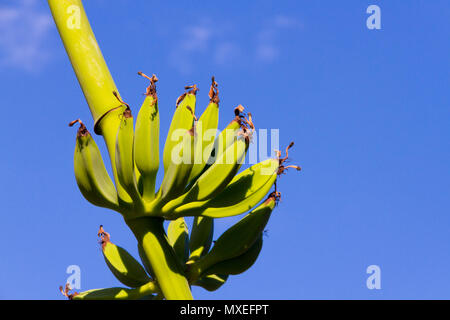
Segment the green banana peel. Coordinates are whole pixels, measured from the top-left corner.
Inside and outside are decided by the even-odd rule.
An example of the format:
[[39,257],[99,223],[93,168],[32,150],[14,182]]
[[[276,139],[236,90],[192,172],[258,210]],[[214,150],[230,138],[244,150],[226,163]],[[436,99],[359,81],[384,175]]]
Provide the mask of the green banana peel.
[[211,246],[214,232],[214,219],[207,217],[198,216],[194,218],[193,225],[189,240],[189,250],[190,252],[189,261],[195,261],[208,252]]
[[185,88],[190,89],[190,90],[179,97],[176,103],[176,108],[168,133],[164,147],[163,156],[163,161],[164,171],[166,173],[172,161],[172,152],[174,147],[179,144],[183,137],[184,132],[191,129],[193,126],[195,115],[195,111],[197,87],[195,86]]
[[149,283],[133,289],[117,287],[101,289],[94,289],[79,293],[74,294],[69,298],[73,300],[133,300],[142,299],[159,293],[157,285],[153,282],[149,282]]
[[194,152],[194,164],[189,177],[188,181],[191,181],[200,175],[207,164],[208,159],[214,147],[214,140],[217,131],[219,116],[219,98],[218,85],[213,76],[212,78],[212,82],[209,94],[210,102],[205,110],[198,120],[196,126],[196,130]]
[[215,291],[219,289],[225,283],[228,278],[228,275],[213,274],[209,274],[202,277],[194,282],[193,285],[201,287],[207,290],[208,291]]
[[240,173],[228,184],[224,190],[211,200],[188,202],[182,197],[173,200],[163,207],[162,211],[166,218],[177,218],[180,216],[207,216],[213,218],[227,217],[240,214],[245,212],[252,208],[264,198],[275,183],[279,167],[277,159],[269,159],[256,164]]
[[167,234],[169,242],[172,246],[179,260],[181,265],[185,264],[189,256],[189,232],[185,220],[182,216],[181,218],[174,220],[170,222],[167,230]]
[[202,273],[202,276],[214,274],[233,275],[237,275],[242,273],[248,270],[256,261],[261,251],[263,243],[263,235],[262,232],[258,239],[247,251],[237,257],[222,261],[215,264]]
[[147,88],[145,95],[145,99],[140,109],[136,122],[134,145],[134,152],[136,167],[141,175],[138,185],[141,185],[141,193],[144,200],[148,202],[154,199],[156,177],[159,166],[159,131],[160,123],[158,105],[158,101],[156,93],[156,86],[155,84],[158,80],[155,74],[151,78],[139,71],[138,74],[150,80],[150,84]]
[[118,210],[119,206],[116,189],[105,167],[101,154],[95,141],[80,119],[70,122],[68,126],[72,126],[78,122],[80,126],[77,132],[76,145],[74,155],[74,171],[78,187],[85,198],[94,205],[111,209]]
[[193,263],[188,265],[187,274],[190,282],[194,282],[207,270],[218,263],[238,257],[248,251],[259,239],[268,221],[279,196],[275,191],[260,205],[253,210],[243,218],[223,233],[218,239],[209,253]]
[[121,247],[114,244],[110,241],[110,235],[100,225],[100,230],[98,234],[101,237],[102,251],[105,261],[110,270],[120,282],[127,286],[134,288],[142,286],[151,281],[151,280],[139,262],[135,260],[131,254]]

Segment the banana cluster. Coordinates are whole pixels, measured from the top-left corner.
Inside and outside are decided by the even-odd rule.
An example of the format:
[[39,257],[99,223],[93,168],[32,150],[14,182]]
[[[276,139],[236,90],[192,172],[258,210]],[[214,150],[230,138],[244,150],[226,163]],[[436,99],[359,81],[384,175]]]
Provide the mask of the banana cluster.
[[[242,106],[235,107],[234,118],[217,136],[219,108],[218,84],[213,77],[209,93],[210,102],[200,118],[195,117],[197,86],[185,86],[185,92],[176,100],[176,107],[165,143],[162,156],[163,177],[161,185],[156,190],[156,178],[160,165],[159,142],[159,110],[156,89],[157,77],[138,73],[150,81],[145,97],[135,122],[129,106],[114,92],[123,108],[117,130],[114,154],[111,158],[114,182],[108,173],[97,145],[84,124],[79,119],[71,122],[70,127],[79,122],[74,157],[74,166],[76,182],[83,196],[94,205],[120,212],[127,221],[143,218],[153,218],[169,220],[166,234],[180,268],[185,273],[190,285],[200,286],[210,291],[216,290],[225,283],[230,275],[236,275],[248,270],[255,262],[263,245],[263,231],[280,196],[276,188],[276,178],[288,168],[297,166],[284,166],[289,146],[283,159],[279,151],[276,158],[260,162],[238,173],[245,158],[255,129],[251,113],[245,114]],[[102,250],[107,266],[119,281],[127,287],[90,290],[82,293],[68,294],[68,288],[60,291],[71,299],[135,299],[140,298],[157,299],[162,296],[155,275],[142,247],[137,245],[142,265],[124,249],[112,243],[109,234],[101,228],[98,234],[101,238]],[[246,212],[250,212],[219,237],[213,244],[214,228],[214,219],[238,215]],[[194,217],[191,233],[188,228],[184,217]],[[263,201],[274,185],[276,189]]]

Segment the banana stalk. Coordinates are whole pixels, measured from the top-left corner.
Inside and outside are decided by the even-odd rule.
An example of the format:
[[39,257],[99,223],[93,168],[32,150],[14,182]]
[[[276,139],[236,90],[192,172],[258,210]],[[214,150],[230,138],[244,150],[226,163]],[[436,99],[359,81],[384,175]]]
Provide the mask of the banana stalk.
[[[95,123],[94,131],[103,136],[107,147],[116,183],[116,188],[120,199],[127,199],[128,194],[120,183],[117,175],[115,154],[116,150],[116,137],[120,122],[120,117],[126,108],[112,93],[118,91],[101,52],[90,25],[83,6],[81,0],[47,0],[58,30],[78,80],[86,99]],[[153,236],[151,231],[143,227],[136,227],[134,223],[130,222],[139,239],[143,242],[143,249],[162,285],[162,290],[166,299],[193,299],[186,278],[180,273],[174,273],[170,267],[173,263],[174,258],[166,258],[161,248],[173,250],[168,243],[161,225],[162,231],[157,227],[158,223],[147,223],[158,233]],[[159,253],[159,259],[151,257],[154,253]]]
[[[109,176],[96,143],[80,120],[73,121],[71,125],[79,122],[74,159],[75,178],[83,196],[94,205],[111,209],[121,213],[137,240],[139,253],[144,267],[122,248],[111,243],[108,234],[101,228],[103,255],[108,266],[117,279],[131,288],[111,288],[91,290],[77,294],[69,294],[68,285],[62,293],[70,299],[192,299],[190,285],[197,285],[212,291],[223,285],[230,274],[241,274],[256,261],[262,246],[262,232],[280,195],[277,191],[276,178],[290,168],[301,169],[297,166],[284,165],[293,142],[286,149],[286,157],[282,158],[279,150],[276,158],[259,163],[237,175],[247,152],[255,128],[250,113],[244,115],[241,104],[235,110],[235,118],[210,145],[200,129],[217,130],[219,102],[217,84],[213,78],[209,94],[210,103],[198,121],[195,115],[197,86],[187,86],[184,93],[177,99],[175,111],[163,151],[164,178],[158,191],[155,195],[155,181],[159,165],[159,117],[155,83],[157,78],[138,73],[149,79],[150,83],[134,129],[130,106],[122,101],[96,41],[80,0],[48,0],[54,19],[94,120],[94,132],[103,136],[110,158],[115,185]],[[255,207],[273,186],[275,190],[267,199],[221,236],[210,251],[213,233],[213,219],[243,213]],[[184,216],[196,216],[190,239]],[[171,220],[167,235],[163,226],[164,219]]]
[[173,300],[191,300],[192,296],[188,282],[173,248],[170,244],[163,227],[163,220],[158,218],[140,218],[125,221],[133,232],[147,259],[158,282],[160,288],[166,299]]

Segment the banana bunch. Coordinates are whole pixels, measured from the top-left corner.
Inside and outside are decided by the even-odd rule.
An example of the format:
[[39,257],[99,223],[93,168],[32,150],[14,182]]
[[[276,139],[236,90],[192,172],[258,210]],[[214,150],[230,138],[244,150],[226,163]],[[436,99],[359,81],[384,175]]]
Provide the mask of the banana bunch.
[[[110,242],[110,235],[101,228],[98,234],[101,238],[103,256],[109,269],[126,288],[117,287],[70,294],[68,286],[60,291],[71,299],[152,299],[165,298],[164,291],[171,285],[161,280],[162,269],[157,264],[159,258],[175,257],[171,269],[180,270],[189,285],[199,286],[210,291],[216,290],[224,284],[230,276],[243,273],[255,263],[263,245],[263,232],[280,195],[276,188],[276,178],[290,168],[301,169],[296,166],[285,166],[292,143],[286,149],[286,155],[283,159],[277,150],[276,157],[253,165],[239,173],[247,153],[255,128],[251,113],[244,113],[244,108],[240,105],[234,109],[234,118],[225,129],[217,134],[219,107],[218,85],[213,76],[209,93],[209,103],[200,118],[196,117],[196,97],[198,90],[196,85],[185,86],[185,91],[176,101],[175,110],[165,142],[162,156],[163,178],[160,186],[156,189],[156,179],[160,164],[159,145],[159,105],[156,89],[158,78],[154,75],[150,77],[139,71],[138,75],[151,81],[145,92],[145,97],[135,122],[130,106],[122,100],[117,92],[112,93],[120,103],[120,112],[115,133],[115,147],[110,154],[113,180],[109,175],[98,147],[93,138],[81,120],[72,121],[69,125],[79,124],[74,155],[74,166],[76,182],[83,196],[92,204],[119,212],[129,226],[137,226],[151,220],[161,224],[165,220],[169,220],[167,228],[162,235],[154,236],[148,235],[138,240],[138,249],[142,265],[125,250]],[[247,213],[245,216],[213,242],[215,218],[223,218]],[[165,251],[157,258],[153,257],[147,241],[156,241],[168,243],[162,246]],[[194,217],[192,227],[189,233],[185,217]]]

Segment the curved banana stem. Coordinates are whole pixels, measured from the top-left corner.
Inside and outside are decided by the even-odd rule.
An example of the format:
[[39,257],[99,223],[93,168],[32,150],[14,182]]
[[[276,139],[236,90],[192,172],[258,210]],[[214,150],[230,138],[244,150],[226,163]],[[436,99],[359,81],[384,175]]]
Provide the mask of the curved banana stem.
[[182,270],[177,257],[172,247],[169,243],[163,227],[163,219],[159,218],[138,218],[125,221],[134,234],[142,248],[149,263],[150,263],[155,276],[161,290],[166,299],[171,300],[189,300],[193,299],[188,282]]
[[118,115],[122,113],[123,107],[113,94],[113,91],[118,91],[101,52],[83,7],[81,0],[47,0],[58,30],[76,75],[89,107],[95,123],[94,131],[104,137],[108,150],[115,177],[116,185],[120,199],[127,199],[127,195],[118,182],[115,167],[115,141],[117,130],[119,124]]
[[106,64],[94,35],[83,7],[81,0],[47,0],[60,35],[90,109],[95,122],[96,122],[110,110],[121,105],[112,94],[113,91],[118,91]]

